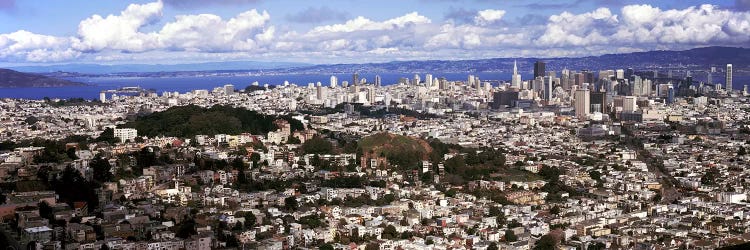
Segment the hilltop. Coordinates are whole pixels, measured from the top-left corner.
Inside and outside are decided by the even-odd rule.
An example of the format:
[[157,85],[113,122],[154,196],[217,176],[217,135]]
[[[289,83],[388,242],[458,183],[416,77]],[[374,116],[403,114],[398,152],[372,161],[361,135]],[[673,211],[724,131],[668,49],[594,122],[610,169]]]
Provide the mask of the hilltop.
[[427,160],[432,150],[428,142],[421,139],[405,136],[387,133],[380,133],[362,138],[358,143],[359,149],[363,154],[363,159],[378,158],[383,156],[387,160],[389,164],[398,166],[403,169],[409,169],[417,166],[423,160]]
[[34,87],[53,87],[76,86],[85,86],[85,84],[76,82],[49,77],[35,74],[25,73],[7,69],[0,69],[0,88],[11,88]]
[[210,108],[204,108],[193,105],[172,107],[162,112],[157,112],[140,117],[121,126],[127,128],[134,128],[138,130],[138,134],[151,137],[161,135],[165,136],[188,137],[192,137],[196,135],[235,134],[245,133],[258,134],[264,134],[277,129],[274,121],[278,119],[284,119],[290,123],[292,131],[302,130],[303,126],[301,122],[288,116],[281,116],[265,115],[254,111],[226,106],[214,106]]

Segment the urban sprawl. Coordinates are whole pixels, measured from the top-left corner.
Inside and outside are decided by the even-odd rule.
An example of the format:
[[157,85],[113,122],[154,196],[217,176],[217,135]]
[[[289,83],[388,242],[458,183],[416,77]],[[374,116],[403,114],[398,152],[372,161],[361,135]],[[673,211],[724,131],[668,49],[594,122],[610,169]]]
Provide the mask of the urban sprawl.
[[303,86],[287,83],[274,86],[256,82],[238,91],[232,84],[213,89],[179,93],[114,94],[103,92],[98,100],[42,100],[0,99],[0,241],[11,249],[489,249],[712,249],[750,242],[750,207],[747,202],[749,184],[750,100],[746,89],[733,88],[731,64],[700,71],[721,74],[724,78],[697,82],[688,70],[662,71],[625,69],[593,71],[547,71],[542,61],[534,65],[534,79],[522,79],[515,64],[511,81],[486,81],[470,75],[465,81],[451,81],[427,73],[381,85],[381,79],[336,78]]

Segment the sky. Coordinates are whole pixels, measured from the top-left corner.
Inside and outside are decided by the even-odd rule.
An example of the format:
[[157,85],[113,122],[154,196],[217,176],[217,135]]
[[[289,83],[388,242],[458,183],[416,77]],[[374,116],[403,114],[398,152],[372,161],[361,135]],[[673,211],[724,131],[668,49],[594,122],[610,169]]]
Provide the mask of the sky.
[[193,62],[248,61],[299,62],[318,64],[339,63],[360,63],[414,60],[458,60],[463,59],[531,57],[571,57],[655,50],[679,50],[710,46],[750,47],[750,0],[695,1],[577,0],[330,0],[320,1],[298,0],[151,0],[135,1],[113,0],[0,0],[0,66],[41,65],[75,63],[118,64],[189,63]]

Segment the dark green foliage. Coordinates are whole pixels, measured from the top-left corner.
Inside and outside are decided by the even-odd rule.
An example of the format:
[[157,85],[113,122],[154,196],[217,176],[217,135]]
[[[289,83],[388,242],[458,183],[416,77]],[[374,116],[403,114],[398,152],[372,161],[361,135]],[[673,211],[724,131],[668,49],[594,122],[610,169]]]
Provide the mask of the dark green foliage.
[[355,176],[350,177],[340,177],[321,181],[320,187],[343,188],[362,188],[369,181],[366,179]]
[[497,250],[499,249],[497,243],[495,242],[491,242],[487,249],[488,250]]
[[93,176],[95,181],[101,182],[105,182],[112,181],[113,175],[111,172],[111,166],[108,160],[104,158],[100,155],[98,155],[90,162],[89,166],[93,169]]
[[382,233],[382,237],[386,239],[395,239],[399,235],[396,229],[393,225],[387,225],[384,229]]
[[299,205],[297,199],[293,196],[291,196],[284,199],[285,204],[284,207],[287,211],[296,211]]
[[701,179],[701,183],[705,185],[716,185],[717,183],[717,179],[720,175],[720,171],[716,168],[714,167],[710,167],[712,168],[709,168]]
[[177,232],[176,230],[175,236],[185,239],[191,237],[189,236],[194,235],[198,234],[195,228],[196,224],[194,220],[191,218],[187,218],[189,219],[183,220],[179,225],[175,226],[177,227]]
[[209,135],[220,134],[237,134],[245,132],[256,134],[264,134],[277,129],[274,123],[275,119],[282,119],[289,122],[292,131],[302,130],[303,126],[301,122],[288,116],[284,117],[279,117],[261,114],[254,111],[226,106],[214,106],[208,109],[193,105],[174,107],[162,112],[153,113],[139,118],[122,126],[137,129],[139,134],[151,137],[161,135],[183,137],[191,137],[201,134]]
[[318,228],[324,226],[325,226],[325,222],[321,218],[321,217],[316,214],[305,216],[299,219],[299,224],[306,226],[310,228]]
[[114,137],[114,129],[110,128],[106,128],[99,136],[99,137],[95,139],[95,141],[100,142],[116,143],[119,141],[118,139]]
[[512,230],[506,230],[504,235],[505,241],[510,242],[514,242],[518,240],[518,238]]
[[49,184],[52,189],[57,193],[62,201],[70,203],[78,201],[84,201],[88,203],[88,207],[91,209],[98,207],[98,198],[94,190],[98,187],[95,183],[87,182],[76,169],[69,166],[64,169],[60,178],[58,179],[53,179]]
[[556,249],[557,242],[555,238],[548,234],[543,236],[535,243],[534,250],[552,250]]
[[316,136],[306,141],[302,144],[302,150],[304,154],[333,154],[332,147],[333,149],[332,143],[327,140],[320,137]]
[[27,125],[33,125],[39,121],[40,120],[36,117],[32,116],[28,116],[24,121]]
[[327,243],[321,245],[317,248],[320,250],[334,250],[334,248],[331,244]]

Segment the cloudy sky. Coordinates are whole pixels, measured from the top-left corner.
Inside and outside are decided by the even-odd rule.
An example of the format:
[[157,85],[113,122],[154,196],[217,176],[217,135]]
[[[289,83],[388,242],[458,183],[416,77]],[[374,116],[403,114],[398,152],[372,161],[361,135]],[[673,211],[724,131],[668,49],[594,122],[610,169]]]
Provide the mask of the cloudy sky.
[[0,0],[0,66],[39,64],[78,63],[120,64],[125,63],[173,63],[242,60],[320,63],[347,63],[434,59],[450,60],[501,57],[527,57],[579,56],[662,49],[677,50],[716,45],[750,47],[750,0],[696,1],[573,0],[569,1],[541,0],[329,0],[322,1],[294,0],[164,0],[157,1],[89,0]]

